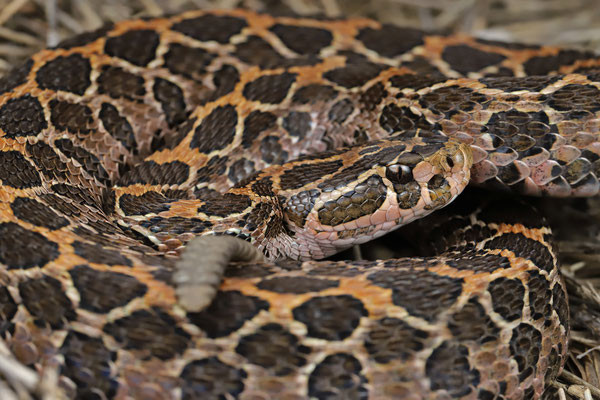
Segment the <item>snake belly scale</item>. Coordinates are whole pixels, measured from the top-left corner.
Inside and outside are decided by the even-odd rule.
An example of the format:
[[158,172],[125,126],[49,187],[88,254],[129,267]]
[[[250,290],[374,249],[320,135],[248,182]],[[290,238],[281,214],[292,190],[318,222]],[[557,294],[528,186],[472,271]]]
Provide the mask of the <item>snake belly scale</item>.
[[[595,55],[556,48],[491,42],[460,35],[440,36],[363,19],[334,20],[284,17],[236,10],[190,12],[170,17],[124,21],[67,40],[34,56],[0,81],[0,334],[16,358],[41,374],[56,369],[60,394],[66,398],[299,399],[538,399],[563,366],[567,349],[569,311],[549,228],[540,215],[517,200],[471,194],[436,213],[418,228],[438,256],[380,261],[313,261],[379,236],[449,204],[469,182],[531,195],[592,196],[599,192],[600,152],[600,76]],[[200,261],[211,248],[193,245],[196,236],[235,236],[250,242],[270,260],[231,263],[215,296],[202,306],[194,302],[195,288],[178,289],[178,257],[189,241]]]

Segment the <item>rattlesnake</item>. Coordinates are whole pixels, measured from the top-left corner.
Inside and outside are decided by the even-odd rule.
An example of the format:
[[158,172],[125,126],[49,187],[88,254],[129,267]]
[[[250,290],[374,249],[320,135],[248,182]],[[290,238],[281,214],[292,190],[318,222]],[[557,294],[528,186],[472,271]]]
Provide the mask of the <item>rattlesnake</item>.
[[[235,10],[190,12],[169,17],[126,21],[75,37],[40,52],[0,81],[0,215],[1,309],[3,338],[19,361],[40,371],[58,367],[60,387],[66,397],[121,398],[286,399],[311,398],[538,398],[562,366],[567,348],[568,310],[548,227],[536,212],[512,200],[471,195],[422,229],[442,256],[367,262],[302,261],[322,257],[385,233],[450,203],[469,181],[532,195],[589,196],[598,193],[600,82],[595,55],[556,48],[497,43],[460,35],[441,36],[364,19],[319,19],[280,17]],[[212,289],[222,276],[202,275],[202,261],[214,251],[201,242],[178,263],[179,255],[190,240],[201,235],[232,236],[252,242],[270,261],[250,261],[229,265],[215,298],[194,297]]]

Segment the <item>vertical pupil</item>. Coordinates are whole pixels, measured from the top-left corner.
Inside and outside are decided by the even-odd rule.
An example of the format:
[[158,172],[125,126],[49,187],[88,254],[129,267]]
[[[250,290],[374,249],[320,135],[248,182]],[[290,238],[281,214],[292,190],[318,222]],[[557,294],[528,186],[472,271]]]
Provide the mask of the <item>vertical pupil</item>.
[[388,169],[386,172],[386,177],[394,183],[401,184],[406,184],[412,180],[412,171],[410,167],[406,165],[395,165],[393,169]]

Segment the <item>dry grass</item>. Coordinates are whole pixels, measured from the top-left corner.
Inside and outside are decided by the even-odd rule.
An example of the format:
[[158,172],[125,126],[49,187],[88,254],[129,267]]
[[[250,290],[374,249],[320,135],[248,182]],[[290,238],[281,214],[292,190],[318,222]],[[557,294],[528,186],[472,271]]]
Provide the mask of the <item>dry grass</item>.
[[[228,8],[240,6],[254,9],[312,14],[320,13],[330,16],[368,16],[387,22],[438,30],[467,32],[489,39],[563,45],[600,51],[600,8],[594,0],[312,0],[44,0],[0,0],[0,76],[35,51],[74,34],[99,27],[106,21],[115,21],[141,15],[157,15],[197,8]],[[573,329],[571,335],[570,357],[565,370],[554,385],[560,389],[557,396],[562,399],[600,399],[600,199],[567,201],[547,199],[542,202],[555,228],[559,240],[563,269],[568,281]],[[6,381],[0,381],[0,395],[2,399],[27,398],[32,381],[29,374],[19,369],[13,369],[5,349],[0,346],[0,372],[13,371],[12,377],[5,375]],[[53,398],[49,391],[54,379],[45,377],[41,381],[45,388],[46,398]],[[15,390],[11,392],[5,387],[8,381]]]

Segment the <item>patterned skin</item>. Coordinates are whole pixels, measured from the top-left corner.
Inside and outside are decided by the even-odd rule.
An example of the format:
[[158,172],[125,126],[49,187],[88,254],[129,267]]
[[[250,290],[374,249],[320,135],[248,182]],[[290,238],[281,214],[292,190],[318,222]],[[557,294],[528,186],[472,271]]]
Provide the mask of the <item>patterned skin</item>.
[[[463,36],[439,36],[365,20],[325,20],[279,17],[236,10],[191,12],[167,18],[126,21],[64,41],[55,48],[41,51],[0,81],[0,305],[2,336],[17,359],[42,373],[56,368],[64,398],[276,398],[537,399],[561,368],[567,350],[568,310],[548,227],[540,216],[514,199],[467,197],[421,227],[419,233],[432,242],[438,256],[370,262],[294,261],[318,258],[379,235],[452,202],[468,181],[530,194],[561,196],[597,195],[600,164],[598,59],[591,54],[554,48],[494,43]],[[255,244],[272,261],[235,264],[228,268],[219,290],[207,309],[192,310],[179,300],[174,277],[178,256],[192,237],[218,233],[238,236]]]

